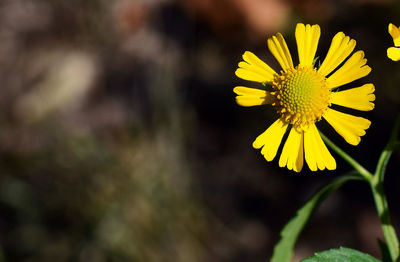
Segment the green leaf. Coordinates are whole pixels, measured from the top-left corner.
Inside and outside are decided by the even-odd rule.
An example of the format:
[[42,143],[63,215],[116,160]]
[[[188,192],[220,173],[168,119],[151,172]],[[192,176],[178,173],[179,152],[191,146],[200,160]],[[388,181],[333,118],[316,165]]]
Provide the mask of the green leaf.
[[300,233],[308,221],[310,217],[315,210],[323,200],[327,198],[331,193],[338,189],[341,185],[350,180],[363,180],[358,176],[343,176],[336,179],[332,182],[318,191],[311,199],[307,201],[305,205],[297,211],[296,215],[285,225],[281,232],[281,238],[279,242],[275,245],[272,257],[270,262],[290,262],[293,252],[294,246]]
[[336,262],[340,261],[347,262],[379,262],[381,261],[367,254],[353,249],[341,247],[340,249],[333,249],[316,253],[315,256],[301,260],[301,262]]

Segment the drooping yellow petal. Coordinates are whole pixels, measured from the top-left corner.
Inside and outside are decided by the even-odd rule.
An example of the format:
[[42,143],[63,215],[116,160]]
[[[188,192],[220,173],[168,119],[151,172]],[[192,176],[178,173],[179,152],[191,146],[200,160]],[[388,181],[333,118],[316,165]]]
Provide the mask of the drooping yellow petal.
[[400,48],[398,47],[391,47],[387,49],[387,54],[388,58],[389,58],[394,61],[400,61]]
[[314,59],[318,44],[320,36],[321,31],[319,25],[308,25],[310,24],[305,25],[299,22],[296,27],[295,35],[297,44],[299,59],[299,64],[305,66],[312,66],[313,59]]
[[266,131],[257,137],[253,144],[254,149],[259,149],[262,147],[261,153],[262,153],[267,161],[272,161],[276,155],[277,151],[288,126],[288,124],[279,119],[273,123]]
[[288,170],[293,170],[297,172],[300,172],[303,166],[303,132],[299,132],[294,128],[292,128],[289,134],[287,141],[286,141],[281,154],[279,162],[279,166],[282,167],[287,166]]
[[361,136],[365,135],[365,130],[369,128],[371,122],[365,118],[353,116],[345,113],[339,112],[335,110],[328,108],[323,116],[327,121],[349,144],[354,145],[358,145],[361,140]]
[[335,72],[327,78],[327,82],[328,86],[332,89],[339,86],[346,84],[363,77],[367,75],[371,72],[371,68],[367,65],[366,66],[367,59],[364,58],[364,51],[357,51]]
[[371,111],[374,107],[374,103],[371,102],[375,100],[375,96],[373,93],[375,89],[373,84],[366,84],[362,86],[342,91],[336,92],[331,93],[331,103],[346,107],[355,109],[363,111]]
[[267,40],[268,47],[271,53],[272,53],[279,63],[284,71],[287,72],[288,69],[293,68],[294,68],[292,58],[286,43],[282,34],[279,33]]
[[329,170],[334,170],[336,167],[336,162],[330,153],[323,141],[314,123],[304,132],[304,144],[305,158],[310,170],[315,171],[318,169],[322,170],[326,168]]
[[270,93],[270,92],[264,90],[252,88],[250,88],[242,86],[238,86],[233,89],[233,91],[239,96],[236,96],[236,101],[238,105],[245,106],[245,107],[261,105],[267,104],[271,104],[273,100],[272,101],[273,98]]
[[338,32],[333,38],[329,49],[327,54],[318,71],[320,73],[324,76],[326,76],[330,73],[346,59],[351,53],[354,49],[356,45],[356,41],[347,36],[342,32]]
[[246,80],[258,82],[263,83],[271,83],[276,73],[274,70],[261,60],[254,54],[252,52],[246,51],[243,55],[243,61],[238,64],[239,68],[236,70],[235,74],[240,78]]
[[394,45],[396,46],[400,46],[400,29],[391,23],[388,26],[388,31],[392,37],[393,39]]

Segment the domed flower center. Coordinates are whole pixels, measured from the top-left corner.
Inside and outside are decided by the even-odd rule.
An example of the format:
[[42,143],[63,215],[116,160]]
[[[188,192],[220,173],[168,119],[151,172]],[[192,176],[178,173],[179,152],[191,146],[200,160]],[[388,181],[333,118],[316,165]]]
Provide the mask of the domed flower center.
[[284,120],[293,125],[297,130],[306,130],[310,124],[320,120],[322,115],[330,104],[330,94],[331,92],[327,86],[325,78],[314,69],[307,67],[296,67],[295,69],[291,69],[286,72],[282,72],[281,75],[276,75],[273,84],[275,91],[271,93],[276,97],[273,105]]

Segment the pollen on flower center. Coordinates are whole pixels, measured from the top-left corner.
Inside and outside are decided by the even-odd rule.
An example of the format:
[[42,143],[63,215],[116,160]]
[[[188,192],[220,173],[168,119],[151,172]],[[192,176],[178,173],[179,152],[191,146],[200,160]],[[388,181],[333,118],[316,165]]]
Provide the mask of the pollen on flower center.
[[314,69],[309,67],[297,67],[275,76],[273,83],[274,92],[272,93],[275,98],[273,105],[284,120],[289,123],[294,125],[295,129],[303,130],[313,123],[320,120],[322,115],[330,104],[330,94],[331,92],[327,86],[325,78]]

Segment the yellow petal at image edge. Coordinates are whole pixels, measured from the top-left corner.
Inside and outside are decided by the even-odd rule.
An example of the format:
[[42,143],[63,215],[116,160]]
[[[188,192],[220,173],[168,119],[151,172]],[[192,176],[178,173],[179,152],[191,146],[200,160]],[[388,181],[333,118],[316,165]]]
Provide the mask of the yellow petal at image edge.
[[267,161],[272,161],[276,155],[277,151],[288,126],[289,125],[279,119],[273,123],[267,130],[257,137],[253,144],[254,149],[259,149],[262,147],[261,153],[262,153]]
[[353,116],[345,113],[339,112],[335,110],[328,108],[323,116],[327,121],[335,130],[339,134],[351,145],[358,145],[361,140],[361,136],[365,135],[365,130],[369,128],[371,122],[365,118]]
[[293,170],[297,172],[300,172],[303,166],[303,132],[299,132],[292,128],[286,141],[281,154],[279,161],[279,166],[282,167],[287,166],[288,170]]
[[304,146],[305,158],[310,170],[315,171],[318,169],[322,170],[326,168],[329,170],[333,170],[336,169],[336,162],[330,153],[322,139],[315,125],[313,123],[304,133]]
[[400,61],[400,48],[392,47],[391,47],[387,49],[387,54],[388,58],[389,58],[394,61]]
[[373,93],[375,89],[373,84],[366,84],[362,86],[338,92],[331,92],[331,103],[346,107],[355,109],[363,111],[371,111],[374,107],[374,103],[371,102],[375,100],[375,96]]
[[395,46],[400,46],[400,32],[399,28],[394,25],[395,24],[390,23],[388,26],[388,31],[391,36],[392,36],[393,40]]

